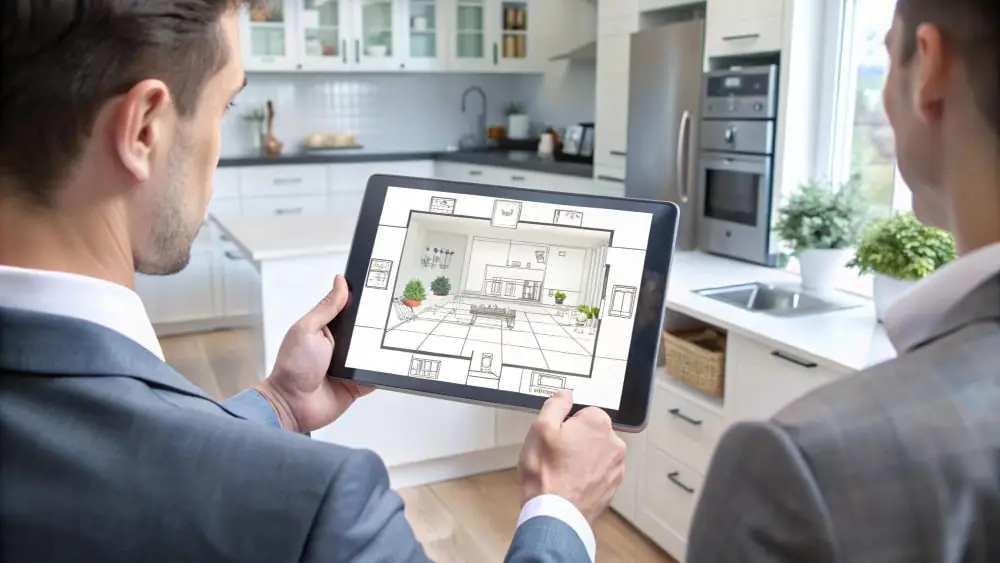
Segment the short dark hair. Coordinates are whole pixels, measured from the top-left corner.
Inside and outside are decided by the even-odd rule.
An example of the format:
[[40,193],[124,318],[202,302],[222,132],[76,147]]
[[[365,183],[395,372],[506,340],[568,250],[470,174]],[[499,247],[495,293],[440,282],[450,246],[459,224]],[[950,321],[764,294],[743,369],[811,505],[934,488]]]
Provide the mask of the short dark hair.
[[228,62],[225,40],[219,19],[229,9],[242,4],[258,4],[247,0],[3,0],[0,17],[0,176],[18,183],[21,194],[43,206],[51,201],[52,192],[72,168],[103,104],[115,96],[123,94],[140,81],[154,77],[166,83],[178,112],[183,116],[190,115],[208,80]]
[[1000,5],[997,0],[899,0],[897,4],[897,14],[904,25],[904,56],[907,61],[916,53],[916,28],[926,22],[939,28],[951,47],[957,50],[968,66],[973,94],[977,105],[987,119],[995,133],[1000,137]]

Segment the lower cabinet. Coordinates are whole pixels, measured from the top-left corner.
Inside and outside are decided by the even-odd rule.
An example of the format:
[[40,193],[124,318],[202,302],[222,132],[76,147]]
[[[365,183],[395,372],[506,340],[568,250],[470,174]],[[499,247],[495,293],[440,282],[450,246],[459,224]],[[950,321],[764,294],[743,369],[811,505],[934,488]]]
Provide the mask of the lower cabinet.
[[507,409],[496,409],[496,443],[497,447],[523,444],[529,430],[536,417],[533,413],[520,412]]
[[259,281],[259,276],[251,261],[240,252],[233,243],[223,243],[221,265],[222,263],[222,308],[221,315],[227,318],[245,317],[252,314],[254,310],[254,301]]
[[675,458],[657,448],[647,448],[638,493],[639,501],[636,512],[636,525],[654,541],[680,561],[684,559],[688,534],[695,507],[700,496],[703,476]]

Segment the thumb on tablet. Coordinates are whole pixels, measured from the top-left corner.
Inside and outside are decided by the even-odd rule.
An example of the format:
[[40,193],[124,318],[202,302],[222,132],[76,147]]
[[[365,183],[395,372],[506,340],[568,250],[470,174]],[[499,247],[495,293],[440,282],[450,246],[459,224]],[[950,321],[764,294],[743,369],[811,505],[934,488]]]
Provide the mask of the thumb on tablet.
[[303,319],[309,330],[318,330],[330,323],[343,309],[348,303],[350,293],[345,279],[340,274],[335,277],[333,288]]
[[539,419],[547,424],[557,428],[561,425],[569,414],[573,406],[572,392],[564,389],[546,400],[539,414]]

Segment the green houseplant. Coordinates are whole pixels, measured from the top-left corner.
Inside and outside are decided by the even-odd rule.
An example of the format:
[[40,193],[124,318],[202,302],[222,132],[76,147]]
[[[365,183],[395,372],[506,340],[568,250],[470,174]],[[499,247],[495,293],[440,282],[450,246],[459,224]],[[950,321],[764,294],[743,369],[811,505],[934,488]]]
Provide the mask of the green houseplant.
[[954,240],[951,234],[941,230],[923,225],[912,213],[907,212],[872,222],[863,232],[854,257],[848,265],[861,273],[874,275],[873,294],[878,320],[882,320],[885,310],[898,296],[919,280],[954,260],[957,253]]
[[775,227],[777,235],[791,247],[791,251],[799,259],[803,289],[826,291],[833,289],[838,271],[849,259],[851,249],[856,243],[867,217],[867,203],[860,185],[860,178],[856,176],[835,191],[829,183],[814,181],[804,183],[779,211]]
[[410,307],[414,307],[419,306],[426,297],[425,289],[421,281],[417,279],[412,279],[407,282],[402,295],[404,304]]
[[564,292],[560,291],[555,291],[554,296],[555,303],[560,305],[563,304],[567,296]]
[[439,296],[443,296],[448,295],[451,291],[451,284],[449,279],[444,276],[439,276],[432,281],[430,287],[433,294]]

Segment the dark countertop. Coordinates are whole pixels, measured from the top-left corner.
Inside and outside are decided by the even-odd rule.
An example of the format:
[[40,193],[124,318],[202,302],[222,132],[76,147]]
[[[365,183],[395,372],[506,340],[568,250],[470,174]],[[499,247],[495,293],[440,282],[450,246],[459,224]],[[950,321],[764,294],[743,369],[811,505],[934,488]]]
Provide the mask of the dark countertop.
[[345,150],[341,152],[332,152],[316,154],[290,154],[277,157],[255,156],[220,158],[219,167],[240,167],[303,164],[330,164],[419,160],[436,160],[466,164],[501,167],[589,178],[593,177],[593,166],[589,164],[556,161],[550,158],[539,157],[536,153],[525,151],[483,150],[475,151],[405,152],[376,153]]

